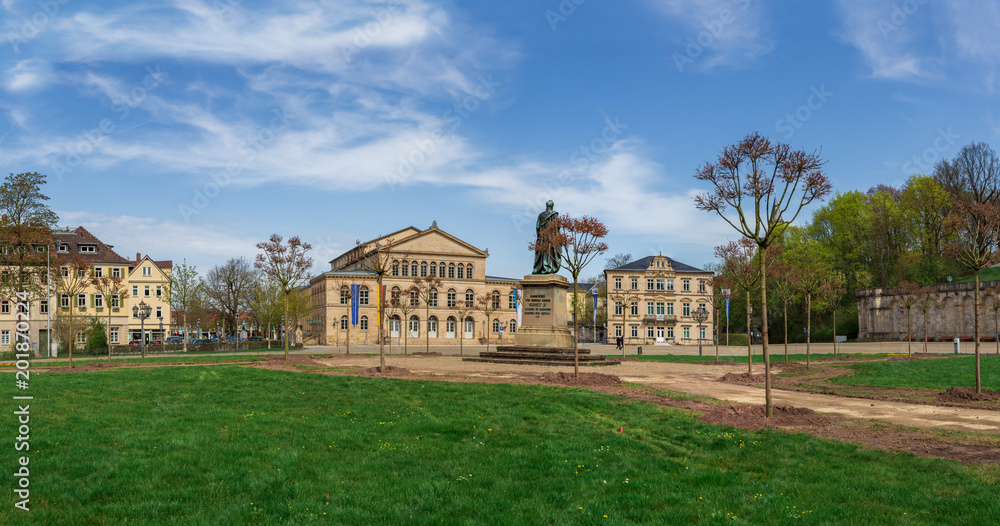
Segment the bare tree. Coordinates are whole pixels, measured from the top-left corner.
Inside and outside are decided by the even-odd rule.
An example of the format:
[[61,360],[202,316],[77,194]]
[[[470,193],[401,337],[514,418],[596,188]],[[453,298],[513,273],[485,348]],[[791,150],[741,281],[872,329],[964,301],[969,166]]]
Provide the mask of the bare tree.
[[609,292],[608,298],[616,307],[621,312],[622,324],[622,337],[623,341],[622,350],[622,356],[625,357],[625,349],[624,340],[626,317],[626,310],[630,308],[633,304],[637,304],[639,300],[638,296],[634,294],[631,294],[624,289],[618,289],[613,292]]
[[[530,250],[545,252],[554,248],[561,253],[559,265],[573,276],[573,290],[577,291],[579,278],[583,270],[594,258],[608,250],[607,244],[602,241],[608,231],[606,226],[596,218],[585,216],[578,219],[567,216],[558,216],[548,222],[543,231],[539,232],[538,239],[529,246]],[[579,320],[577,304],[574,300],[574,376],[579,377]]]
[[500,309],[499,301],[496,301],[494,296],[490,291],[476,297],[476,309],[484,314],[485,322],[484,339],[486,340],[487,352],[489,352],[490,345],[489,332],[492,329],[491,324],[491,320],[493,313]]
[[106,330],[108,334],[107,340],[108,344],[108,361],[111,362],[112,343],[111,342],[111,321],[113,309],[121,309],[121,300],[125,295],[127,290],[122,278],[119,276],[104,276],[99,278],[95,277],[91,279],[91,285],[102,295],[102,299],[105,305],[107,316]]
[[605,270],[611,270],[626,265],[632,261],[632,255],[629,253],[619,253],[607,259],[605,266]]
[[4,267],[3,278],[0,282],[0,297],[12,298],[19,293],[26,293],[28,300],[47,298],[46,283],[48,273],[47,252],[37,250],[52,243],[52,232],[58,221],[58,216],[44,203],[50,198],[40,192],[47,176],[36,172],[9,174],[0,187],[0,212],[4,216],[0,222],[0,263]]
[[790,274],[791,269],[784,261],[776,263],[772,270],[772,283],[773,295],[775,299],[782,307],[782,313],[784,329],[783,337],[784,343],[784,362],[788,364],[788,304],[794,299],[795,293]]
[[[284,318],[288,327],[290,295],[308,281],[309,270],[313,263],[313,259],[305,254],[313,247],[308,243],[302,242],[298,236],[291,237],[285,242],[283,237],[277,234],[272,234],[268,241],[257,243],[256,247],[263,251],[256,256],[255,267],[263,272],[268,279],[276,284],[284,295]],[[289,339],[286,334],[284,341],[285,359],[287,360],[289,349]]]
[[404,356],[408,351],[409,316],[419,305],[419,292],[412,286],[406,290],[406,296],[397,298],[394,306],[401,314],[401,329],[403,333]]
[[823,298],[831,308],[833,315],[833,342],[834,356],[838,356],[838,348],[836,338],[836,326],[837,312],[840,306],[843,296],[847,291],[842,287],[844,278],[842,273],[835,273],[838,279],[833,279],[824,283],[821,293]]
[[[249,297],[247,313],[254,322],[257,327],[265,327],[269,335],[273,326],[281,319],[282,305],[280,287],[273,282],[269,280],[255,283]],[[271,348],[271,338],[267,337],[268,350]]]
[[912,354],[911,350],[912,332],[911,309],[919,302],[919,292],[920,286],[915,283],[903,279],[895,289],[895,303],[902,309],[906,310],[907,320],[907,345],[908,357]]
[[712,292],[713,320],[713,324],[716,329],[715,343],[716,351],[716,361],[719,361],[719,350],[720,340],[718,332],[721,322],[719,318],[725,307],[726,298],[723,292],[725,290],[731,290],[733,283],[732,279],[723,275],[716,275],[709,279],[700,280],[711,286]]
[[429,353],[430,321],[430,309],[432,306],[436,307],[438,303],[438,290],[442,285],[441,279],[434,275],[430,275],[422,278],[418,277],[413,278],[413,288],[415,288],[420,299],[423,303],[425,308],[425,352]]
[[182,325],[184,327],[183,352],[187,352],[187,345],[190,333],[188,325],[189,314],[197,308],[203,301],[203,285],[195,266],[186,265],[186,261],[174,268],[171,274],[171,280],[170,287],[171,293],[170,297],[171,309],[176,312],[180,313]]
[[222,315],[222,327],[235,327],[241,312],[248,310],[249,302],[256,277],[252,266],[244,257],[230,259],[224,264],[213,267],[208,273],[204,282],[205,292],[210,304]]
[[[73,360],[73,349],[76,337],[76,318],[74,310],[77,306],[79,295],[84,293],[90,284],[88,276],[92,275],[92,267],[81,259],[75,258],[68,261],[63,261],[59,272],[55,273],[57,280],[57,290],[63,295],[68,296],[68,309],[64,309],[65,314],[59,317],[65,317],[65,329],[68,346],[70,367],[74,367]],[[60,295],[60,306],[63,303]]]
[[385,277],[391,274],[394,259],[402,254],[397,251],[393,251],[392,246],[394,242],[392,238],[378,238],[377,240],[365,243],[358,240],[355,247],[348,255],[347,268],[363,270],[371,274],[376,281],[378,300],[377,310],[379,342],[380,366],[379,371],[385,370],[384,341],[382,337],[385,314],[383,287]]
[[468,301],[464,299],[460,300],[456,299],[455,304],[449,307],[455,314],[458,319],[458,326],[460,342],[460,355],[463,355],[464,328],[466,319],[470,313],[475,310],[475,306],[474,301]]
[[[705,163],[695,174],[696,179],[712,183],[714,190],[694,197],[697,208],[717,214],[743,236],[755,242],[762,253],[768,249],[786,226],[794,222],[804,206],[831,193],[830,181],[822,172],[823,162],[817,153],[808,154],[802,150],[793,150],[786,144],[772,142],[755,131],[736,144],[726,147],[715,163]],[[761,288],[763,352],[765,368],[765,401],[767,418],[773,416],[768,338],[767,286]],[[760,275],[766,275],[765,262],[762,257]],[[730,207],[734,211],[727,217]]]
[[754,258],[757,246],[750,238],[742,238],[738,241],[731,241],[715,248],[715,253],[723,262],[724,274],[728,277],[744,291],[746,298],[746,323],[748,370],[752,375],[752,360],[750,308],[751,291],[760,284],[760,276],[754,263]]
[[826,283],[831,280],[833,272],[825,261],[812,251],[804,250],[793,254],[793,258],[790,262],[793,266],[789,277],[797,290],[805,296],[807,316],[806,339],[806,368],[810,368],[811,344],[811,315],[813,308],[812,301],[814,296],[821,294]]

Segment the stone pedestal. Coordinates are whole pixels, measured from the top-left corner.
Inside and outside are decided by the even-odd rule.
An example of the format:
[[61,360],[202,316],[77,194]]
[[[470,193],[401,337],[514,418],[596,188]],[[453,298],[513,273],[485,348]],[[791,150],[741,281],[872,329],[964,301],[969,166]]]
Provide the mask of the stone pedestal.
[[569,319],[567,297],[569,285],[564,277],[557,275],[528,275],[521,281],[522,291],[522,311],[521,324],[514,338],[514,346],[529,347],[573,348],[572,333],[568,326]]

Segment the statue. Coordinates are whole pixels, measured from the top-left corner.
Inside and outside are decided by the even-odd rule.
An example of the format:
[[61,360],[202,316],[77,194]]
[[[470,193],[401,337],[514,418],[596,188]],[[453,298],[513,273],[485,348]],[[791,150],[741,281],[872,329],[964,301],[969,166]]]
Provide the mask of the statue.
[[546,204],[546,210],[539,214],[536,224],[536,232],[537,236],[535,246],[535,254],[534,265],[532,275],[547,275],[556,274],[560,268],[561,264],[560,248],[558,245],[547,243],[543,238],[543,231],[558,217],[558,213],[554,209],[554,203],[550,199]]

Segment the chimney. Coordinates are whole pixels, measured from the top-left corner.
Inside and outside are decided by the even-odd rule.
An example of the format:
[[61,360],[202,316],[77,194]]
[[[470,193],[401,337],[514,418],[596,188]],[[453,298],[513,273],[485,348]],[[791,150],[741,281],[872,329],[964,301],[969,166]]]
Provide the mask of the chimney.
[[138,264],[140,262],[141,258],[140,254],[138,251],[136,254],[136,263]]

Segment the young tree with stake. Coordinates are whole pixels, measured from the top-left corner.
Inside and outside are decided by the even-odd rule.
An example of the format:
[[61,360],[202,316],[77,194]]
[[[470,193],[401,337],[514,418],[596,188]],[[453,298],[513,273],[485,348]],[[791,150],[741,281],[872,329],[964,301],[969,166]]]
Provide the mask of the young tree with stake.
[[[309,270],[313,263],[313,259],[305,254],[313,247],[309,244],[301,241],[298,236],[291,237],[285,242],[282,236],[274,233],[268,241],[257,243],[257,248],[263,251],[256,256],[255,267],[263,271],[270,280],[279,286],[284,296],[284,317],[286,324],[289,319],[289,307],[290,295],[298,290],[309,278]],[[286,334],[284,341],[285,358],[287,361],[289,350],[289,339]]]

